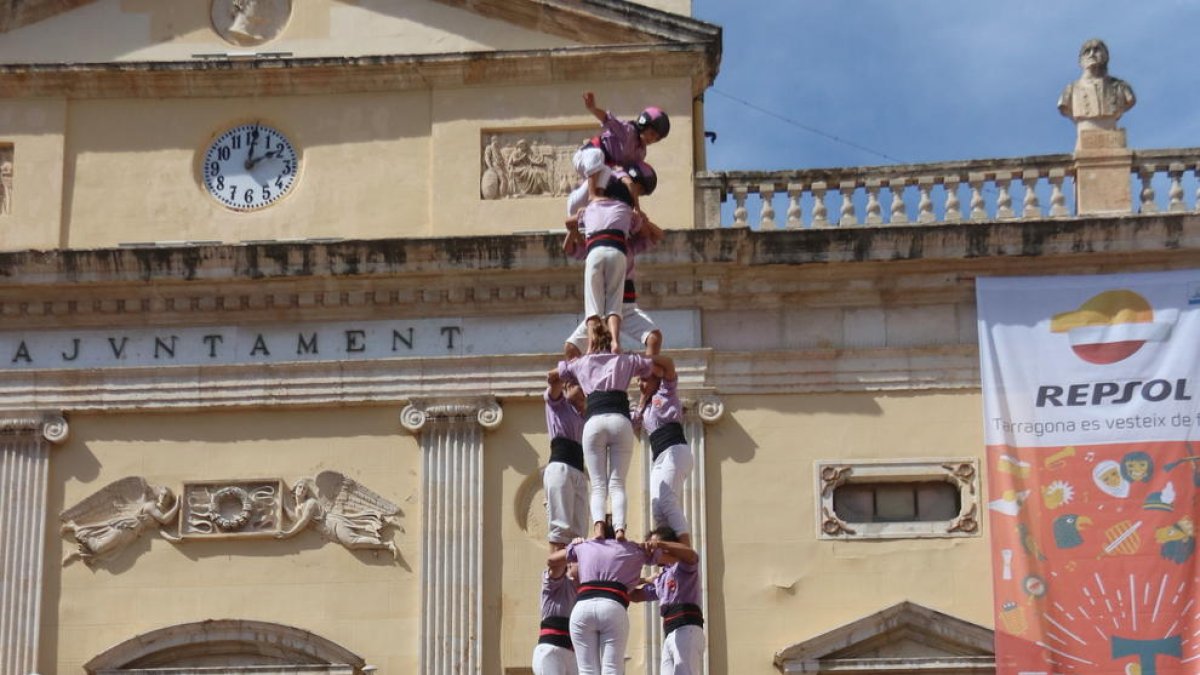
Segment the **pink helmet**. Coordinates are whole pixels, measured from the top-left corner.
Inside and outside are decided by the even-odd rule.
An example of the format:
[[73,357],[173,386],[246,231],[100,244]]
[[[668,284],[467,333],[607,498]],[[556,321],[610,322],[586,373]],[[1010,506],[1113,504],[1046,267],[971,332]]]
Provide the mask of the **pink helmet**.
[[626,172],[631,179],[636,183],[642,186],[643,195],[648,196],[653,193],[657,185],[657,176],[655,171],[652,166],[642,160],[626,167]]
[[653,129],[658,133],[660,140],[666,138],[670,131],[670,121],[668,116],[662,109],[652,106],[646,108],[637,118],[634,123],[636,128],[640,131],[648,127]]

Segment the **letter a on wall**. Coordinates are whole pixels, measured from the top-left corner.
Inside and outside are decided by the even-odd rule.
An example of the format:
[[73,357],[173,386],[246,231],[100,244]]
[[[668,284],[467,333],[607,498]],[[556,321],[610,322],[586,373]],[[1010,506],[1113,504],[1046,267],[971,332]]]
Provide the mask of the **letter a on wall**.
[[1200,270],[1130,275],[978,279],[977,292],[993,569],[998,674],[1180,675],[1200,672],[1200,604],[1195,545],[1200,481]]

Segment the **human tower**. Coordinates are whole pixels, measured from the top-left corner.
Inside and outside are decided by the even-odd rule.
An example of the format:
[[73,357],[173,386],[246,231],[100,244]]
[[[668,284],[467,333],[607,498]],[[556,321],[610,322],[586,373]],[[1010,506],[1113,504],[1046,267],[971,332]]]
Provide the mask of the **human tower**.
[[[623,121],[597,106],[593,93],[583,94],[584,106],[601,122],[601,132],[584,143],[572,158],[581,182],[568,198],[564,252],[584,261],[585,320],[565,342],[564,359],[548,374],[545,401],[552,456],[543,473],[548,515],[550,556],[542,576],[540,635],[533,656],[534,675],[623,674],[629,627],[627,609],[630,602],[658,601],[663,624],[662,674],[679,675],[700,672],[704,646],[698,554],[691,546],[689,524],[679,503],[682,485],[694,462],[683,431],[674,361],[660,353],[663,335],[650,317],[637,306],[633,256],[657,244],[664,234],[641,209],[640,199],[654,192],[658,177],[645,159],[647,147],[667,137],[671,126],[666,112],[649,106],[634,121]],[[627,538],[626,479],[638,431],[648,434],[651,446],[650,501],[654,527],[641,544]],[[644,355],[623,349],[622,334],[636,338],[646,351]],[[633,406],[627,393],[634,376],[638,378],[640,396]],[[640,576],[645,564],[660,568],[651,579]]]

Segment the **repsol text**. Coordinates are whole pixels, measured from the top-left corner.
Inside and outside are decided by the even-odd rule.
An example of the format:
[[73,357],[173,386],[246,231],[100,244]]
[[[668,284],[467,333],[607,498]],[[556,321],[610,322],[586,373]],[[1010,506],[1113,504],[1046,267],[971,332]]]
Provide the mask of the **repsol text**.
[[1185,377],[1173,381],[1164,379],[1156,379],[1145,381],[1111,382],[1101,382],[1060,385],[1042,385],[1038,389],[1035,407],[1078,407],[1125,404],[1137,399],[1149,402],[1176,401],[1191,401],[1190,384]]

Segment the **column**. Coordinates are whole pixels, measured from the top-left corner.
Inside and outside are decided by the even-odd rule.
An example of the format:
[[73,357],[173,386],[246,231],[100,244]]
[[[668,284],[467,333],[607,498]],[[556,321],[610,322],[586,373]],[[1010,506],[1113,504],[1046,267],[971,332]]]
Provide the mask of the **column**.
[[1109,214],[1127,214],[1133,212],[1130,177],[1133,161],[1133,152],[1126,147],[1126,138],[1124,129],[1109,130],[1080,128],[1077,133],[1077,143],[1074,155],[1075,165],[1076,211],[1078,215]]
[[61,414],[32,412],[0,413],[0,675],[26,675],[37,672],[44,549],[46,526],[49,445],[62,443],[68,436],[68,426]]
[[[706,476],[705,426],[718,422],[724,414],[723,400],[713,394],[694,397],[682,395],[685,407],[684,432],[694,457],[693,471],[683,484],[682,506],[692,530],[691,535],[693,547],[700,552],[700,569],[702,585],[702,607],[707,621],[708,613],[708,574],[706,544],[706,530],[707,516],[705,492]],[[648,675],[658,675],[663,637],[658,603],[646,603],[644,609],[647,630],[646,654]],[[652,526],[648,500],[650,471],[647,465],[645,492],[647,496],[644,520],[644,528],[647,532]],[[702,673],[708,673],[708,652],[706,648]],[[647,438],[644,447],[647,460],[651,457]]]
[[439,399],[412,401],[401,413],[402,426],[419,437],[422,457],[422,536],[421,577],[422,591],[421,672],[428,675],[471,675],[481,673],[482,593],[482,552],[483,431],[497,428],[502,420],[502,409],[493,397],[462,399]]

